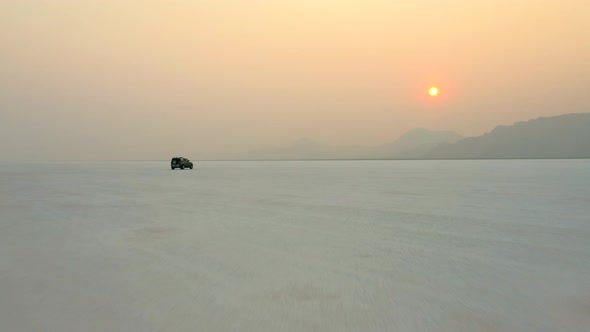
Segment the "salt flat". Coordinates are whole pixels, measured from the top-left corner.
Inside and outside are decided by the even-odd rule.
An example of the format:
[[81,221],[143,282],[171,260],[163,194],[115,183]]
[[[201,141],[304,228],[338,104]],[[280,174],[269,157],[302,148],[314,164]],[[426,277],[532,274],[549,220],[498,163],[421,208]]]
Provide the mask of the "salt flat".
[[0,163],[0,331],[558,331],[590,331],[590,160],[492,160],[488,161],[331,161],[297,162],[197,162],[195,171],[171,171],[167,162],[10,163]]

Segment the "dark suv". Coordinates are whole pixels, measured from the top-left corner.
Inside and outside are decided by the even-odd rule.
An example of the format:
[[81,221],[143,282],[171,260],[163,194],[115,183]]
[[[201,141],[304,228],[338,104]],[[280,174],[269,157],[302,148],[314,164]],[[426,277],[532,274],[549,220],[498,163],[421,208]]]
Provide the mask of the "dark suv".
[[193,169],[193,164],[189,159],[182,157],[176,157],[171,159],[171,169],[173,170],[177,168],[183,169],[188,168]]

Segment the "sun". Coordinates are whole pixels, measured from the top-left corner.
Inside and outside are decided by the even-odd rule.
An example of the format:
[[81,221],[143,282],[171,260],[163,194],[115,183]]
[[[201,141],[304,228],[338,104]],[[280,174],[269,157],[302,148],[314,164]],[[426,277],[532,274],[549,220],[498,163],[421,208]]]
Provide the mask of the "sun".
[[432,97],[434,97],[438,95],[439,93],[439,89],[436,87],[431,87],[428,91],[429,95]]

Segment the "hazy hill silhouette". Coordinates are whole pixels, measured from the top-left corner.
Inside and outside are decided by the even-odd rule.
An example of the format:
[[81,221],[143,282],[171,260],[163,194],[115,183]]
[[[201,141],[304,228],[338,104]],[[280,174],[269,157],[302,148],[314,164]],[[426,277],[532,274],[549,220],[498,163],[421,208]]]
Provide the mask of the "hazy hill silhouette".
[[518,122],[511,126],[499,126],[490,132],[481,136],[463,139],[453,144],[442,144],[423,154],[421,158],[434,159],[478,159],[523,158],[590,158],[590,113],[577,113],[551,117],[544,117],[523,122]]
[[436,131],[420,128],[409,131],[392,143],[375,146],[334,146],[318,143],[308,139],[302,139],[295,143],[289,146],[277,147],[252,151],[243,156],[242,159],[271,160],[296,160],[341,159],[381,159],[404,158],[415,158],[422,155],[434,147],[443,143],[453,143],[463,138],[456,133],[449,131]]
[[382,147],[380,153],[385,158],[402,158],[407,159],[416,158],[421,156],[429,151],[433,148],[443,143],[455,143],[464,137],[452,131],[438,131],[421,128],[417,128],[406,133],[401,136],[393,143]]

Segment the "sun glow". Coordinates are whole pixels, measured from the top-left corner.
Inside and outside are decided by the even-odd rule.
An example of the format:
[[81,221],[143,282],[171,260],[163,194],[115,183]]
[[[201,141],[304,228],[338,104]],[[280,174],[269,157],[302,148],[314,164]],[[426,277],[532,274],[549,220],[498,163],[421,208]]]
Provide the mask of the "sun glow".
[[440,90],[436,87],[431,87],[428,92],[430,96],[434,97],[438,95],[439,91]]

